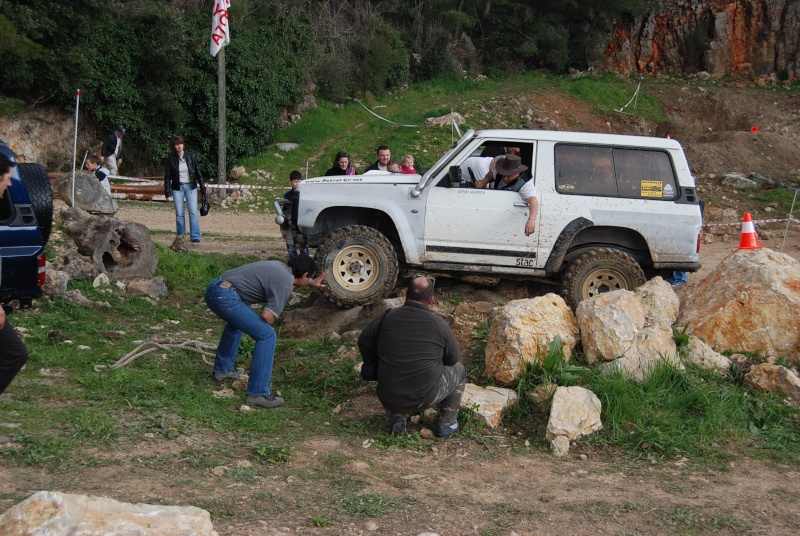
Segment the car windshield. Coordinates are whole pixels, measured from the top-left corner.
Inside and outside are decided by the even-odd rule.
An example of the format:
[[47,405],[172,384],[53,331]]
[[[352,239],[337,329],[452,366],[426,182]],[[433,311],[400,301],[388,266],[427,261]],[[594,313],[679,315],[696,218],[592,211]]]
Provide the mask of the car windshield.
[[475,137],[475,131],[471,128],[448,150],[444,154],[434,165],[425,172],[418,184],[417,188],[421,190],[427,186],[431,178],[436,175],[450,162],[452,155],[460,151],[462,147],[472,141]]

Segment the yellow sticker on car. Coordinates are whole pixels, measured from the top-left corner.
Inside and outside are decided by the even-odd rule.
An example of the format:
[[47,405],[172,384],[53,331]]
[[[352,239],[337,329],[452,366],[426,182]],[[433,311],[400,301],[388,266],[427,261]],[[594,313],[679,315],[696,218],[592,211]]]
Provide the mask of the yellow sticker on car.
[[661,198],[663,195],[663,181],[647,180],[641,180],[641,197],[656,197]]

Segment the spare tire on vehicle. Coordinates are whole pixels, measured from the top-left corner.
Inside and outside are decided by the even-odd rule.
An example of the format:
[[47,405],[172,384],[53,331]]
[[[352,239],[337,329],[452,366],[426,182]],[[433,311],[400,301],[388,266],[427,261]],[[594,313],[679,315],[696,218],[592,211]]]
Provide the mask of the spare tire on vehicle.
[[40,164],[26,163],[18,163],[17,166],[20,177],[25,186],[32,204],[32,208],[38,224],[43,244],[47,243],[52,230],[53,212],[52,192],[50,181],[44,168]]

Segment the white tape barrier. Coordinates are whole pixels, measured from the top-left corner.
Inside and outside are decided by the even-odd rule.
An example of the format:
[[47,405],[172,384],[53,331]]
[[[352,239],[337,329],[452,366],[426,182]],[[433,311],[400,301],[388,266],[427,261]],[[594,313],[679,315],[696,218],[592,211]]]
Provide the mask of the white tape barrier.
[[[800,220],[791,217],[784,219],[771,219],[753,220],[753,224],[773,223],[777,223],[790,221],[796,223],[800,223]],[[703,225],[704,228],[719,227],[732,226],[741,226],[743,222],[736,222],[732,223],[711,223]]]

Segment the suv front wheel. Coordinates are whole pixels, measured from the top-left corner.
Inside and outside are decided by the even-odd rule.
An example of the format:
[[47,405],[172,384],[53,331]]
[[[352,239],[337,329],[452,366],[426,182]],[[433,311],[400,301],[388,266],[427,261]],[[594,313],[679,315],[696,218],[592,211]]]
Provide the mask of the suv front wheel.
[[375,229],[364,226],[348,226],[336,230],[317,248],[315,259],[318,269],[330,271],[325,281],[326,287],[320,290],[331,301],[342,307],[350,307],[369,304],[385,297],[394,289],[399,272],[397,255],[392,245],[386,237]]
[[562,293],[567,304],[575,310],[580,301],[603,293],[621,289],[632,290],[646,282],[644,273],[640,265],[629,255],[621,250],[610,248],[596,248],[588,251],[577,257],[569,266],[565,272],[562,284]]

